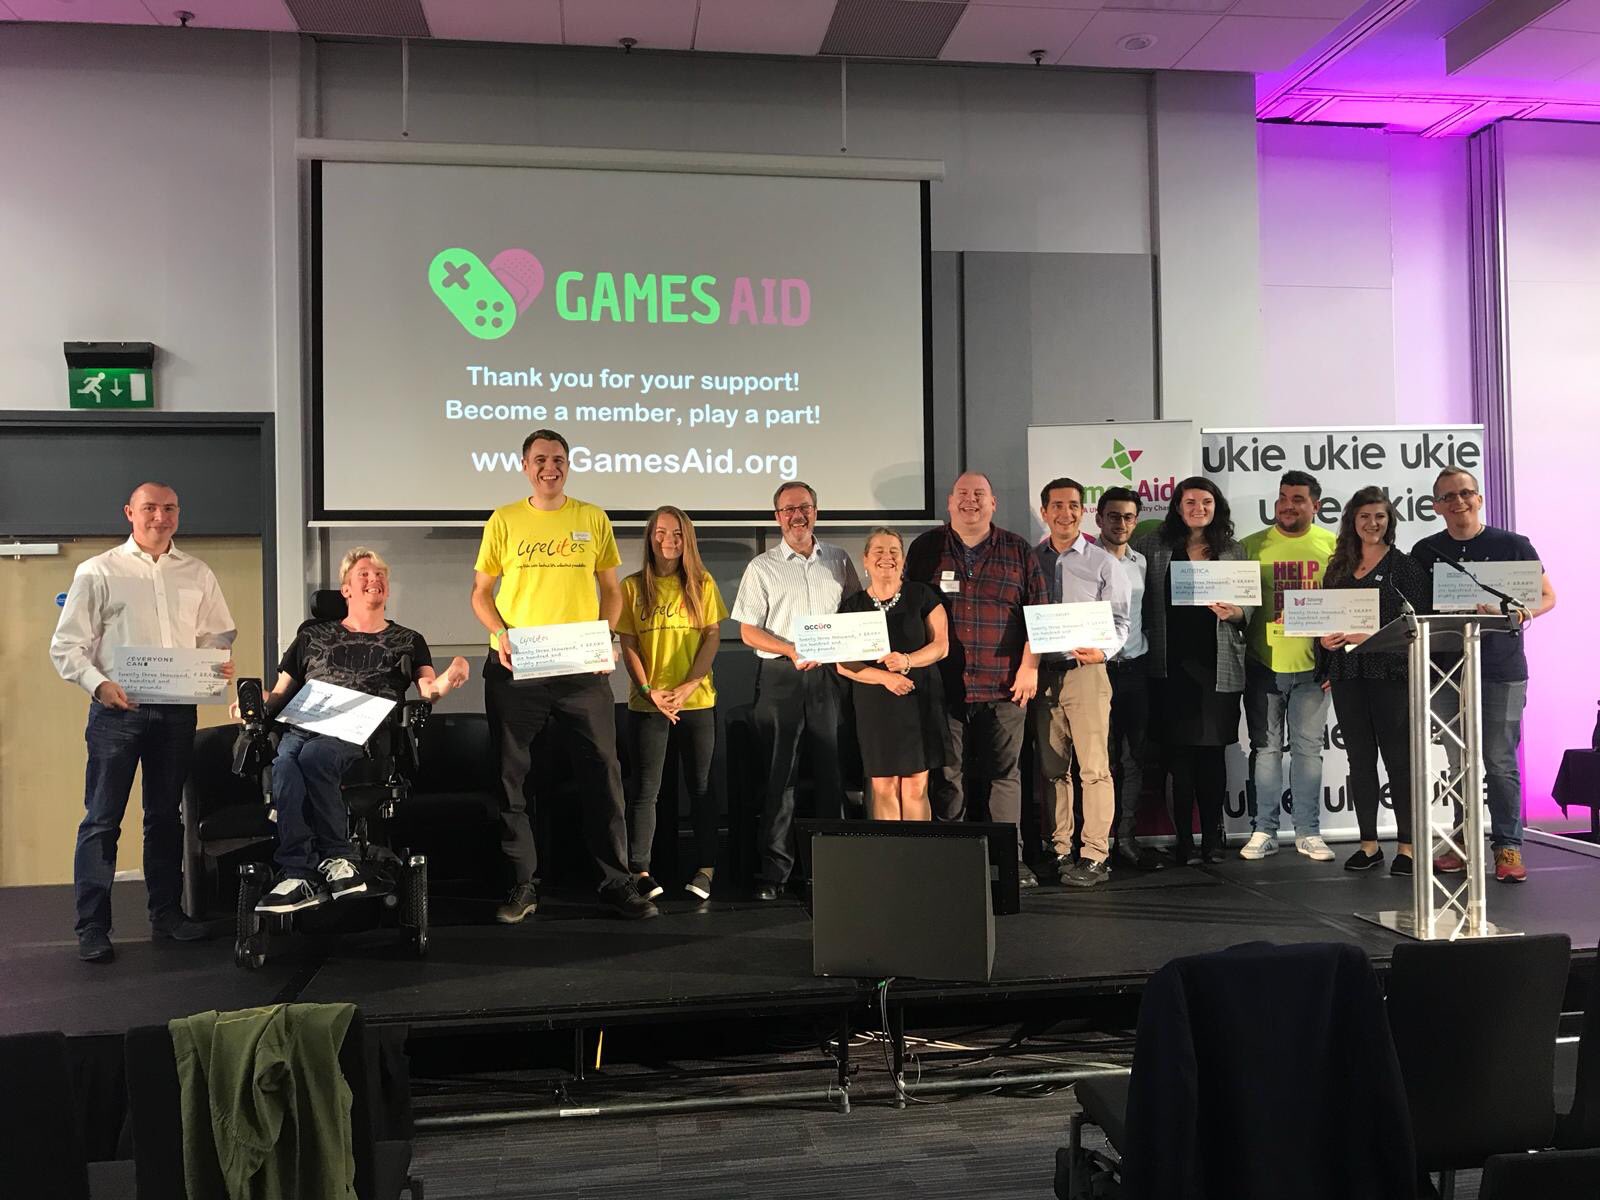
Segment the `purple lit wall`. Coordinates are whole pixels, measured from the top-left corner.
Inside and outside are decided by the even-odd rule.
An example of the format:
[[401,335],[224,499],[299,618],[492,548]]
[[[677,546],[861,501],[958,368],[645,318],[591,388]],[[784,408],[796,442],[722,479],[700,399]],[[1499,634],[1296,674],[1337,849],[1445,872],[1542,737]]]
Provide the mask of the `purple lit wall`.
[[1288,426],[1334,423],[1446,424],[1471,422],[1471,325],[1468,301],[1467,171],[1464,139],[1429,139],[1377,130],[1316,126],[1258,125],[1261,264],[1268,422]]
[[1502,124],[1512,457],[1516,527],[1532,538],[1558,595],[1558,607],[1529,632],[1530,688],[1524,724],[1524,793],[1529,820],[1551,828],[1587,827],[1586,812],[1563,821],[1549,794],[1564,749],[1589,746],[1600,692],[1600,661],[1594,629],[1593,600],[1600,595],[1600,553],[1588,530],[1600,452],[1600,224],[1595,221],[1595,197],[1600,194],[1600,126],[1532,122]]

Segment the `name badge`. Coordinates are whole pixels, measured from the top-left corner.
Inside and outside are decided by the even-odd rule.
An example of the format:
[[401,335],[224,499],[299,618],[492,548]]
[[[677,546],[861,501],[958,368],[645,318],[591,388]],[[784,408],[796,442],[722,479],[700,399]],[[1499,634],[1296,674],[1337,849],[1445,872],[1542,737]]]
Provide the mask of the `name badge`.
[[961,589],[959,580],[952,578],[944,578],[939,581],[940,590],[948,594],[955,594],[959,593]]
[[580,543],[590,542],[592,534],[588,531],[573,531],[570,536],[572,541]]

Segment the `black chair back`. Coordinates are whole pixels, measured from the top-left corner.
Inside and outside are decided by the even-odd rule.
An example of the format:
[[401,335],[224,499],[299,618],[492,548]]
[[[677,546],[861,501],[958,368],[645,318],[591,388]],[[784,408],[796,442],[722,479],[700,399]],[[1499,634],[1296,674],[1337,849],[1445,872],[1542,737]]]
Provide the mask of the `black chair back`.
[[1600,1195],[1600,1149],[1495,1155],[1485,1161],[1478,1192],[1479,1200],[1591,1200]]
[[1563,1149],[1582,1149],[1600,1146],[1600,965],[1597,965],[1591,977],[1580,1035],[1572,1110],[1557,1120],[1554,1145]]
[[[170,1033],[165,1025],[138,1027],[127,1032],[125,1043],[129,1112],[133,1129],[138,1195],[185,1199],[180,1085]],[[375,1200],[374,1111],[372,1105],[372,1087],[375,1067],[367,1061],[364,1020],[358,1010],[349,1024],[339,1055],[340,1066],[353,1095],[351,1114],[356,1193],[360,1200]]]
[[51,1032],[0,1036],[0,1194],[68,1200],[90,1200],[88,1174],[73,1094],[64,1033]]
[[1554,1126],[1553,1088],[1555,1041],[1570,961],[1570,940],[1563,934],[1460,941],[1405,942],[1396,946],[1388,982],[1389,1019],[1411,1110],[1418,1166],[1422,1170],[1451,1170],[1478,1166],[1490,1155],[1548,1147]]

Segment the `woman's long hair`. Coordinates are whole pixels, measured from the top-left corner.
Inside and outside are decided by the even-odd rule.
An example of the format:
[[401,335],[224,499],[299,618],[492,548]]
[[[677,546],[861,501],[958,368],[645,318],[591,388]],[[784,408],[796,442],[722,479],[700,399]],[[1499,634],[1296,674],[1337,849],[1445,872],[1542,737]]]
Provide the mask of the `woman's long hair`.
[[692,521],[684,511],[674,506],[664,505],[653,511],[645,528],[643,561],[642,568],[638,575],[641,616],[646,615],[656,605],[656,581],[662,577],[656,573],[653,543],[654,533],[661,517],[668,514],[678,520],[682,533],[682,552],[675,571],[681,586],[684,608],[693,626],[702,627],[704,617],[704,585],[706,574],[699,551]]
[[1190,532],[1181,515],[1181,498],[1187,490],[1199,490],[1210,494],[1214,500],[1214,512],[1212,522],[1204,529],[1204,539],[1211,559],[1219,559],[1224,548],[1235,539],[1230,505],[1215,483],[1202,476],[1193,476],[1180,481],[1174,488],[1170,505],[1159,528],[1159,538],[1171,548],[1177,551],[1186,545]]
[[1357,491],[1344,506],[1335,548],[1330,558],[1324,582],[1330,584],[1342,578],[1352,577],[1362,558],[1362,542],[1356,527],[1356,516],[1360,508],[1375,504],[1385,504],[1388,516],[1384,537],[1385,544],[1392,547],[1395,543],[1399,518],[1396,508],[1383,488],[1369,485]]

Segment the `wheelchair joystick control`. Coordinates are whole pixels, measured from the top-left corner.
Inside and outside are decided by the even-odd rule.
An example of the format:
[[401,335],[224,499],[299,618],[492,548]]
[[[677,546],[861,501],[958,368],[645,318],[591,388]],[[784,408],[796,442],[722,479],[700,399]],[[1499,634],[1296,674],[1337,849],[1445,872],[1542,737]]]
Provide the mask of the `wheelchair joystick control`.
[[261,679],[245,677],[237,680],[236,695],[243,727],[235,740],[232,758],[232,768],[235,775],[247,777],[258,772],[266,761],[270,761],[271,748],[267,738],[268,721]]

